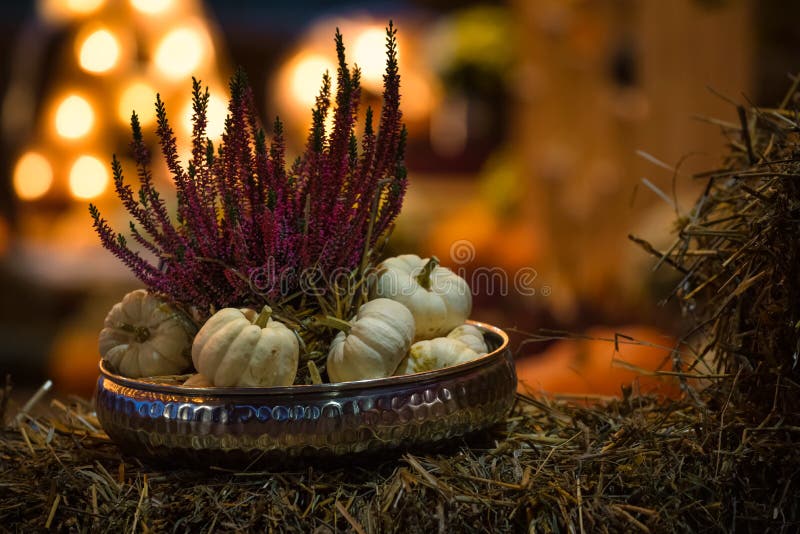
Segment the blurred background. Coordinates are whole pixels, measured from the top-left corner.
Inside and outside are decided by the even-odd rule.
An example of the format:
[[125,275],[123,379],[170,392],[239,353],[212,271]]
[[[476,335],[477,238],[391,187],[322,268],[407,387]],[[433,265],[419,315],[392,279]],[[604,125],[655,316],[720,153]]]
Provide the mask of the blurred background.
[[[52,377],[58,390],[90,395],[96,377],[97,333],[110,306],[139,283],[100,245],[92,230],[86,203],[96,202],[117,228],[127,221],[112,191],[109,163],[112,152],[127,159],[130,111],[136,109],[146,130],[153,132],[155,92],[161,93],[185,151],[188,146],[191,76],[211,87],[209,135],[219,137],[225,116],[227,78],[239,64],[248,72],[264,121],[279,114],[288,125],[290,148],[300,149],[323,71],[334,70],[333,32],[341,27],[350,60],[362,67],[366,100],[379,104],[384,59],[384,27],[391,18],[398,27],[404,115],[409,131],[408,163],[411,185],[389,251],[438,255],[442,262],[469,275],[495,266],[506,272],[507,288],[487,275],[477,283],[474,318],[530,332],[543,327],[612,338],[616,332],[668,346],[682,327],[679,308],[666,298],[679,280],[653,268],[655,261],[627,239],[628,233],[642,236],[664,251],[672,243],[672,222],[690,209],[701,184],[691,174],[721,165],[724,147],[718,124],[738,122],[736,110],[726,99],[768,105],[778,103],[798,65],[800,4],[775,0],[510,0],[502,3],[459,0],[352,1],[295,0],[291,2],[170,0],[43,0],[0,5],[0,372],[25,389]],[[614,347],[606,343],[562,341],[527,345],[520,351],[520,372],[534,390],[614,394],[631,375],[609,364]],[[645,368],[658,365],[668,352],[638,347],[622,355]],[[171,191],[165,168],[156,177],[163,192]]]

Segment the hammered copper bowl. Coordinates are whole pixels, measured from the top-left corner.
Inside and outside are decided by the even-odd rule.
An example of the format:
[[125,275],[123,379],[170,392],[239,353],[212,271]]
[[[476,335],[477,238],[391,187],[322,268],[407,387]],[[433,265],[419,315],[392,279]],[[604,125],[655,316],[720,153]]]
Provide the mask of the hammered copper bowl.
[[342,456],[349,454],[421,447],[483,429],[505,418],[513,404],[516,387],[516,375],[507,335],[494,326],[470,322],[482,329],[491,352],[473,361],[444,369],[412,375],[334,384],[260,388],[198,388],[147,383],[113,374],[101,362],[97,390],[97,415],[105,431],[125,451],[138,456],[187,463],[234,463]]

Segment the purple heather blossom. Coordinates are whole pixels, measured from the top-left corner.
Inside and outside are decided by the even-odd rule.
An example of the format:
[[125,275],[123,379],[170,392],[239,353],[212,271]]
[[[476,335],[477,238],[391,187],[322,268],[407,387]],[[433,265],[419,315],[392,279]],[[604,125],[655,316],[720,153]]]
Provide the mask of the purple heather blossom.
[[[102,245],[118,257],[146,286],[206,315],[221,307],[251,305],[284,299],[298,293],[303,272],[323,277],[360,268],[365,252],[386,236],[401,208],[407,181],[403,162],[406,132],[401,120],[396,31],[390,22],[387,32],[387,57],[382,107],[376,132],[371,109],[366,109],[364,131],[360,144],[355,135],[361,93],[359,69],[347,67],[342,36],[337,29],[335,39],[338,62],[336,95],[330,95],[331,79],[326,75],[312,114],[313,121],[302,157],[287,167],[283,124],[276,118],[269,140],[257,117],[253,93],[241,69],[230,81],[231,96],[222,141],[216,149],[206,137],[208,93],[197,80],[193,80],[193,132],[191,157],[185,168],[178,159],[177,142],[162,99],[156,99],[157,129],[160,148],[177,190],[177,206],[173,221],[151,178],[150,158],[136,113],[132,114],[132,149],[139,182],[138,192],[124,181],[122,168],[115,155],[112,162],[116,192],[131,217],[130,233],[136,243],[156,258],[155,266],[129,247],[123,234],[115,232],[92,204],[89,209]],[[332,105],[334,118],[332,131],[326,131],[325,118]],[[268,284],[252,284],[255,273],[273,278]]]

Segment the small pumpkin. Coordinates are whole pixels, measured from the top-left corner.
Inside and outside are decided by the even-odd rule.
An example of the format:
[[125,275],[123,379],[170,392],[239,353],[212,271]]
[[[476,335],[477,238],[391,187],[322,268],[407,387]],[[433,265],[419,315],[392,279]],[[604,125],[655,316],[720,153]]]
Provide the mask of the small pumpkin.
[[98,344],[101,357],[108,362],[122,375],[133,378],[184,373],[190,366],[191,362],[189,355],[194,328],[190,321],[179,311],[160,298],[140,288],[125,295],[122,301],[114,305],[104,320],[104,326],[99,335]]
[[378,298],[363,304],[359,309],[355,318],[350,323],[328,317],[320,323],[343,330],[333,339],[327,359],[327,370],[331,382],[342,382],[385,377],[392,375],[400,362],[405,356],[413,340],[415,329],[414,319],[408,308],[396,301],[384,298]]
[[241,386],[263,387],[292,385],[298,368],[299,346],[296,335],[282,323],[271,319],[271,309],[267,305],[257,317],[252,310],[225,308],[214,314],[202,327],[195,338],[192,348],[192,359],[199,374],[208,378],[213,384],[220,387]]
[[464,324],[452,330],[446,337],[460,341],[469,347],[479,355],[487,354],[488,350],[483,334],[479,328],[469,324]]
[[408,357],[402,361],[395,373],[397,375],[417,373],[439,369],[463,363],[478,358],[480,354],[458,339],[447,337],[441,337],[428,340],[418,341],[412,345]]
[[411,311],[416,325],[415,340],[430,339],[444,335],[465,322],[471,312],[472,300],[470,288],[465,280],[450,270],[439,265],[439,260],[434,256],[429,259],[424,259],[412,254],[407,254],[387,259],[378,266],[377,275],[373,291],[376,296],[395,300],[403,304]]
[[191,375],[182,385],[186,387],[213,387],[214,385],[208,378],[201,374],[197,373]]

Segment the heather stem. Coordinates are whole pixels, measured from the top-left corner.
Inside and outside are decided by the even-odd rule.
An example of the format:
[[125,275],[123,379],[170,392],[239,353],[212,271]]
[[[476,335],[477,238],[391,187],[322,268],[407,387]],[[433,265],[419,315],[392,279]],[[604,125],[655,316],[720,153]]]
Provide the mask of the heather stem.
[[266,327],[269,320],[272,314],[272,309],[267,305],[265,305],[262,310],[253,322],[253,324],[257,326],[262,329]]
[[436,256],[432,256],[424,266],[421,272],[417,275],[416,279],[420,286],[429,291],[431,290],[431,275],[434,269],[439,266],[439,261]]
[[390,179],[385,179],[378,182],[375,189],[376,192],[372,202],[370,217],[365,238],[364,247],[360,272],[362,275],[366,270],[369,259],[369,254],[371,250],[371,244],[373,229],[377,218],[381,195],[384,185],[390,182]]

